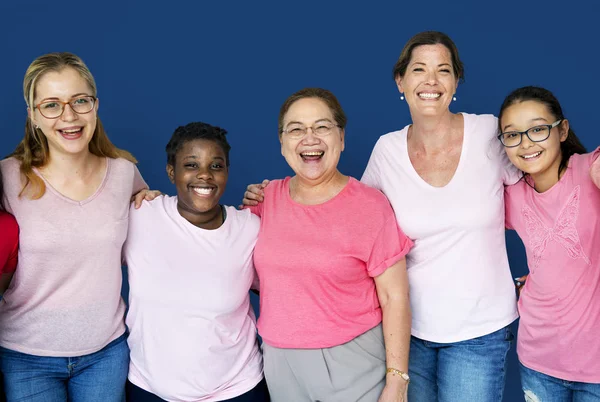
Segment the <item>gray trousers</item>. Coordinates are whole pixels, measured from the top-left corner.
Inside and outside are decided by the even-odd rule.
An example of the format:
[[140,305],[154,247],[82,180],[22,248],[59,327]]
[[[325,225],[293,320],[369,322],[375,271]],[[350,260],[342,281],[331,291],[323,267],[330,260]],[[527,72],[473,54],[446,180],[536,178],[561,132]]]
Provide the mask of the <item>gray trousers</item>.
[[264,371],[272,402],[377,402],[385,384],[386,359],[382,326],[379,325],[348,342],[338,346],[320,349],[290,349],[276,348],[263,342]]

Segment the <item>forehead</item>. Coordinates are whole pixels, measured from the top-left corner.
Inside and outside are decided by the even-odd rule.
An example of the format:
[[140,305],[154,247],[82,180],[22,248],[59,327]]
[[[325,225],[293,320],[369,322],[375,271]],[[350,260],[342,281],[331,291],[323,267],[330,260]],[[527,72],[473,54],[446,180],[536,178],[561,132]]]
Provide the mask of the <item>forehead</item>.
[[178,149],[177,155],[184,156],[191,156],[212,158],[219,157],[225,158],[225,153],[221,145],[217,141],[208,139],[195,139],[189,140],[183,142]]
[[318,98],[305,98],[298,100],[291,105],[284,117],[284,125],[291,121],[299,122],[309,124],[321,119],[328,119],[333,121],[333,116],[332,112],[326,103],[322,100]]
[[442,60],[447,63],[451,64],[451,54],[449,49],[445,46],[441,44],[436,44],[432,45],[421,45],[414,48],[412,52],[410,62],[417,62],[438,61]]
[[75,94],[82,93],[86,93],[91,94],[91,89],[88,83],[77,71],[72,68],[67,67],[59,71],[49,71],[38,78],[36,85],[35,92],[36,98],[47,98],[51,97],[64,98],[68,99]]
[[525,129],[532,125],[553,123],[552,122],[556,119],[544,103],[532,100],[527,100],[510,105],[503,112],[501,120],[501,125],[503,128],[510,125],[511,128],[520,128]]

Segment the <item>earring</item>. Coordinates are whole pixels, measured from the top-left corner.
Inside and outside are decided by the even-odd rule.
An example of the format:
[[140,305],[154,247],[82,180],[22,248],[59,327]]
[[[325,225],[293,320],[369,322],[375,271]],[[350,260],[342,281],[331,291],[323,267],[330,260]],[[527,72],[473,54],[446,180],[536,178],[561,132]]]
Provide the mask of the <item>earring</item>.
[[456,101],[457,99],[455,95],[453,98],[453,101]]
[[405,99],[403,95],[401,95],[400,99],[403,100]]
[[34,128],[39,129],[39,126],[37,125],[34,126],[36,127]]

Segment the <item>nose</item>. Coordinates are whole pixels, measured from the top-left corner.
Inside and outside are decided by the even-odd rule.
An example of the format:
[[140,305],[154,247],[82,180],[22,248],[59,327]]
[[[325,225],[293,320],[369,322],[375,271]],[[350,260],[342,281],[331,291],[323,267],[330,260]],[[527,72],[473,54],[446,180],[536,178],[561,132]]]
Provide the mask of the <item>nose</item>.
[[426,78],[426,82],[429,84],[434,85],[437,83],[437,74],[435,71],[431,71],[427,74]]
[[314,133],[311,127],[308,127],[305,135],[301,141],[305,144],[314,144],[320,142],[320,140]]
[[214,178],[212,172],[209,167],[200,167],[197,172],[196,175],[197,178],[207,180]]
[[74,112],[70,105],[68,103],[64,105],[63,114],[62,112],[61,119],[64,121],[72,121],[77,119],[77,113]]
[[525,133],[521,134],[521,142],[520,147],[524,149],[527,149],[534,145],[534,144],[529,138]]

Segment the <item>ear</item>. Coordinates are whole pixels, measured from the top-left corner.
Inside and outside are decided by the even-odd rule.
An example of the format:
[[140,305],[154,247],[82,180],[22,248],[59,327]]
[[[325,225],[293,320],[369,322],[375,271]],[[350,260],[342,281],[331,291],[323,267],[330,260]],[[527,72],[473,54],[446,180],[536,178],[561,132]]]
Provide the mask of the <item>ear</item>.
[[564,119],[559,126],[560,130],[560,142],[564,142],[567,139],[569,131],[569,121],[566,119]]
[[95,105],[94,107],[96,112],[97,113],[99,109],[99,100],[100,99],[96,98]]
[[402,95],[404,92],[403,86],[402,84],[403,80],[401,76],[397,76],[395,79],[396,84],[399,91]]
[[281,147],[281,152],[282,156],[286,156],[284,154],[283,144],[283,140],[282,135],[282,134],[279,135],[279,139]]
[[36,125],[35,120],[34,122],[33,113],[32,111],[28,106],[27,110],[27,114],[29,118],[34,125]]
[[342,142],[341,151],[343,152],[345,148],[345,130],[343,129],[341,129],[341,144]]
[[170,181],[174,184],[175,182],[174,173],[174,169],[173,165],[169,164],[167,164],[166,167],[166,171]]

